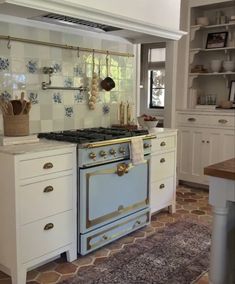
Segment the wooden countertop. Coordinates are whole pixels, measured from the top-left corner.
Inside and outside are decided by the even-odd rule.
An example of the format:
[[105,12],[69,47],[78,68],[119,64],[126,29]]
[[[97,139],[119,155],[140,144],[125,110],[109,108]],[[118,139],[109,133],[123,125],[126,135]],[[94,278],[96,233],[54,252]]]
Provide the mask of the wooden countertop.
[[222,178],[226,179],[235,180],[235,158],[221,162],[221,163],[214,164],[204,168],[204,174],[207,175]]

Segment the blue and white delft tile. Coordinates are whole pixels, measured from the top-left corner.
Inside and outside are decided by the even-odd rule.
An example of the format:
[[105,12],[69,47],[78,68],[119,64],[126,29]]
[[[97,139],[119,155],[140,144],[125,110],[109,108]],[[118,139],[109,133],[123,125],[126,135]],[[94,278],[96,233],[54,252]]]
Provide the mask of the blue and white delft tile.
[[106,104],[104,105],[103,106],[102,111],[103,109],[103,114],[108,114],[110,111],[110,107]]
[[74,98],[74,102],[77,103],[84,103],[86,101],[85,98],[85,92],[81,91],[77,91],[77,93],[75,93]]
[[71,118],[74,112],[73,109],[73,107],[65,107],[65,117]]
[[53,73],[61,73],[62,72],[62,68],[61,64],[57,63],[53,63],[55,64],[52,64],[51,68],[52,67],[54,71]]
[[74,76],[78,77],[83,75],[83,70],[81,66],[77,65],[74,67]]
[[28,60],[26,64],[27,70],[28,72],[33,74],[37,72],[38,70],[38,61],[33,59],[29,59],[31,60]]
[[38,104],[39,102],[38,94],[33,92],[29,92],[28,97],[32,104]]
[[8,71],[9,69],[9,64],[10,66],[9,59],[0,57],[0,71]]
[[3,91],[1,94],[1,98],[5,100],[6,101],[12,100],[11,99],[12,97],[10,93],[6,91]]
[[68,88],[73,86],[73,79],[70,77],[68,77],[64,79],[64,87],[68,87]]
[[57,93],[53,93],[53,102],[56,103],[61,104],[62,102],[62,97],[60,93],[58,91]]

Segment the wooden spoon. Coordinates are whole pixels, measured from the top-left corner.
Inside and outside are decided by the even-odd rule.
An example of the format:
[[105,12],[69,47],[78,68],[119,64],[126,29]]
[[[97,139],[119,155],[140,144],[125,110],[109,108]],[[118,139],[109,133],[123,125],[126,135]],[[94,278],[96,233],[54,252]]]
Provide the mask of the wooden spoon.
[[21,113],[22,109],[22,104],[20,100],[12,100],[9,102],[11,102],[13,109],[14,115],[19,115]]

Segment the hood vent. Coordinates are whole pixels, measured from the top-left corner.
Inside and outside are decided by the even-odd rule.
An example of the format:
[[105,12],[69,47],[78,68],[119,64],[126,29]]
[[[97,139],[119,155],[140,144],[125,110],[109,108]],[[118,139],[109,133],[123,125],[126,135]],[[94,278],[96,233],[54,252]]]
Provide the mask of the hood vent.
[[119,30],[123,30],[122,29],[115,27],[98,23],[93,22],[80,19],[67,16],[59,15],[60,14],[49,13],[51,14],[42,15],[41,18],[48,22],[64,25],[68,25],[72,27],[83,28],[91,30],[94,30],[104,32],[110,32]]

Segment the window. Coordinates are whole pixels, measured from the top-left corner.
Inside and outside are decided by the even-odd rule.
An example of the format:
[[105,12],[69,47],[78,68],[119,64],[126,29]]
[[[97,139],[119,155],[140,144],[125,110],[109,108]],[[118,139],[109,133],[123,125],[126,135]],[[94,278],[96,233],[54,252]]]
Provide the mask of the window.
[[149,104],[149,108],[164,108],[165,96],[165,48],[159,47],[161,48],[150,48],[148,52],[148,90]]

